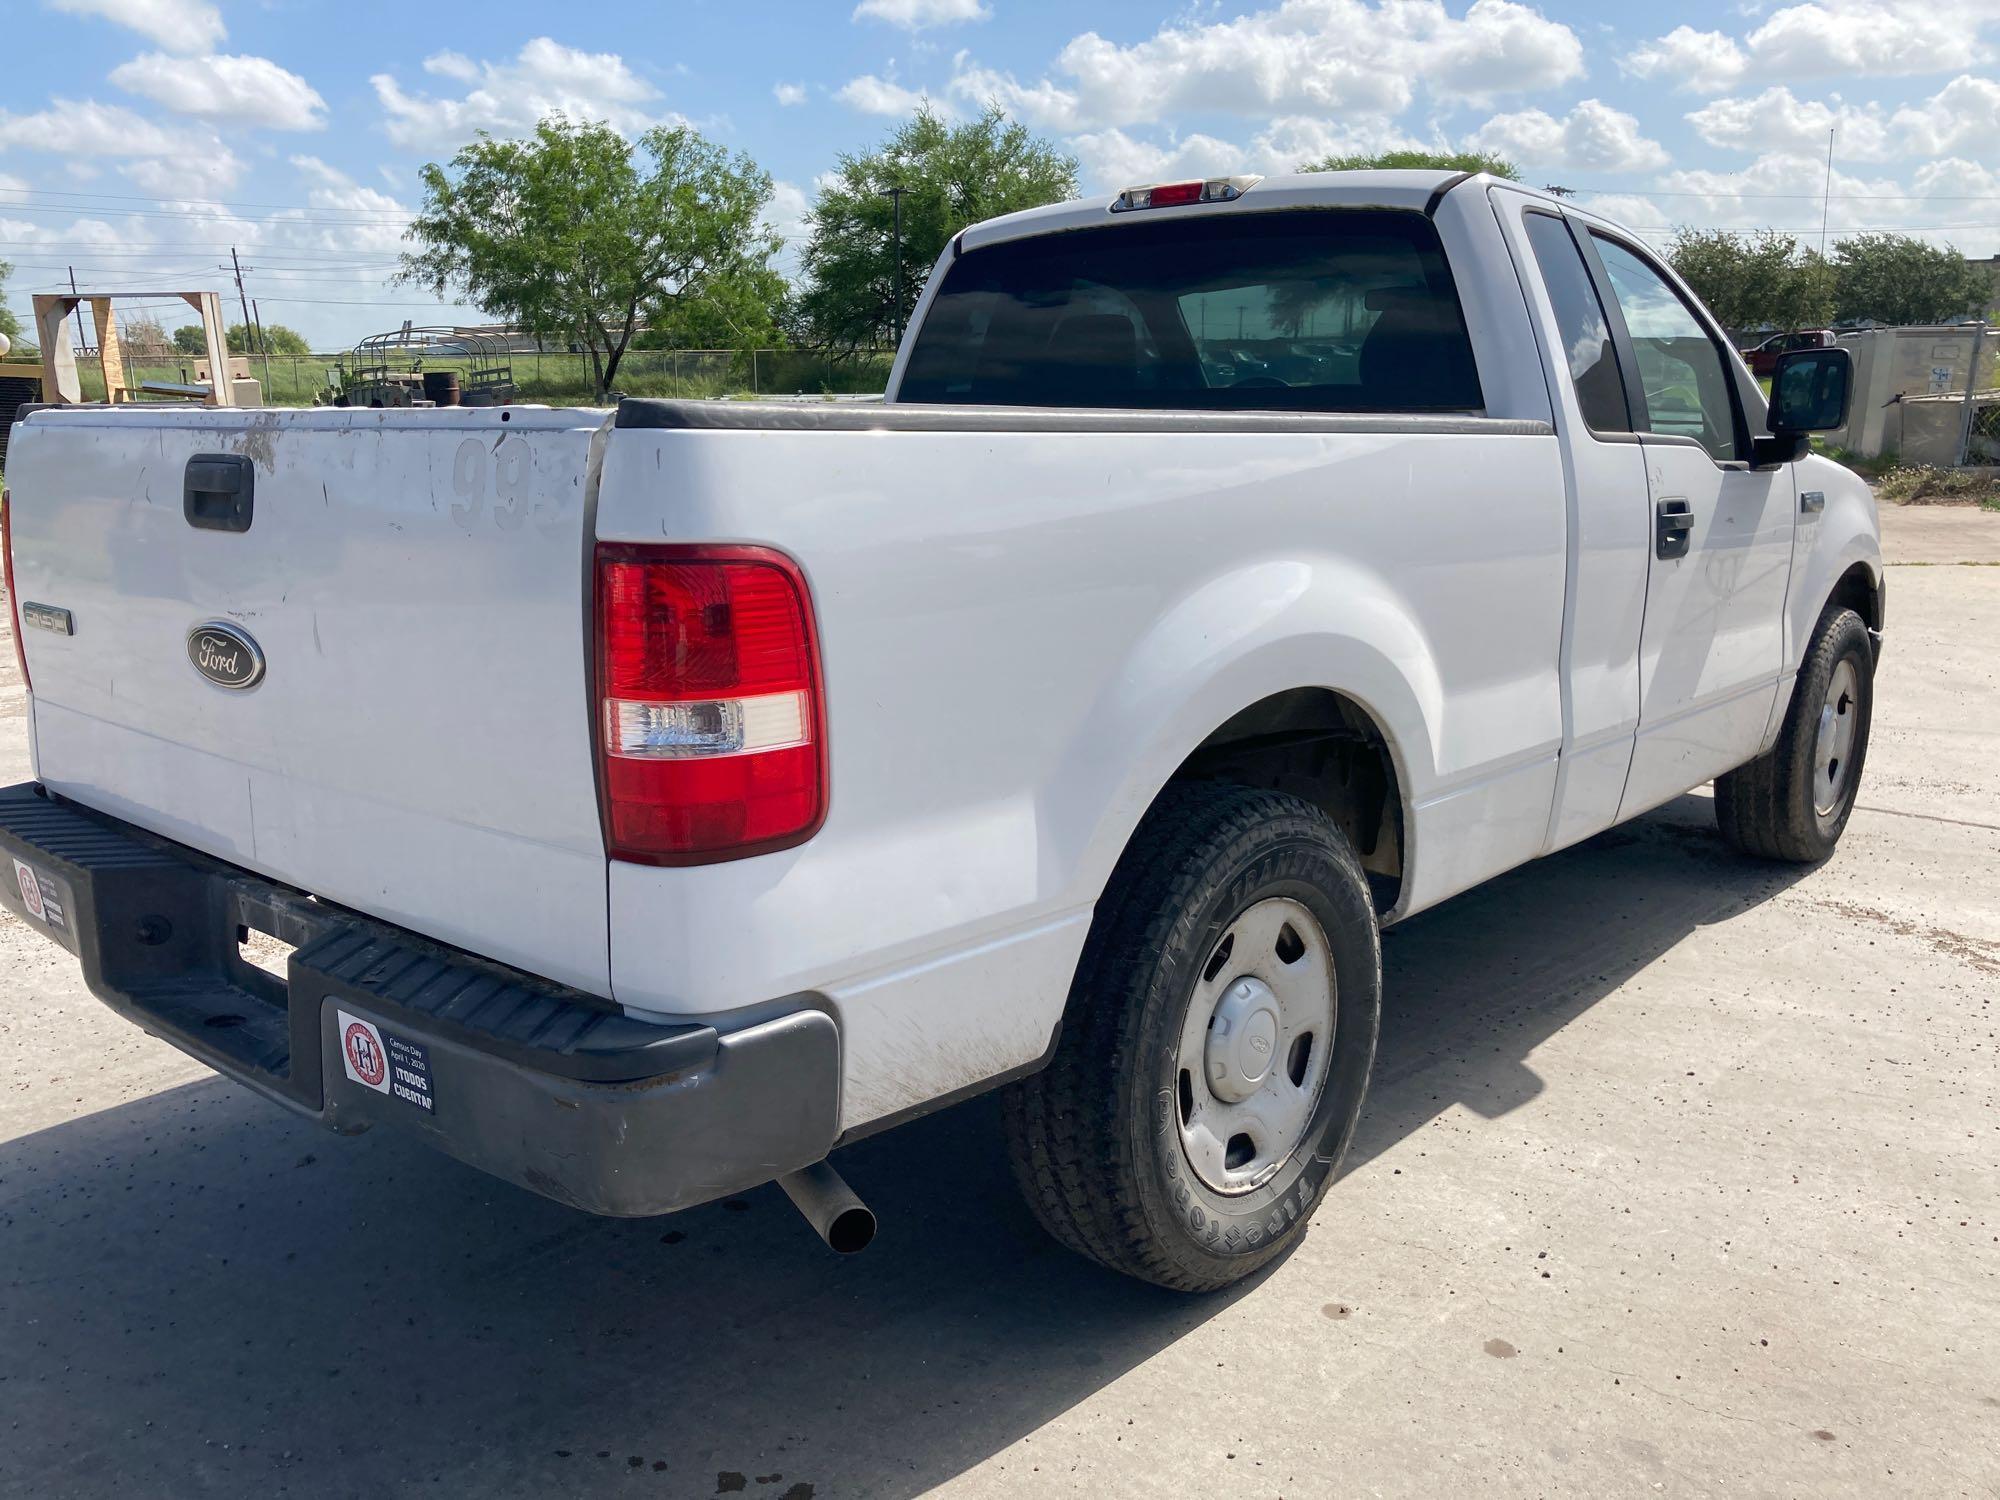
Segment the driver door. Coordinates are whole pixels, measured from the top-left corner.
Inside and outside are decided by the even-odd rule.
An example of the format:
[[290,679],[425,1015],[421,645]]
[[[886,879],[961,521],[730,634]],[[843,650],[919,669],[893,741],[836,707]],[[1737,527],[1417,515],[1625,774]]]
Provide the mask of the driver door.
[[1653,523],[1640,657],[1640,725],[1619,816],[1629,818],[1749,761],[1761,751],[1783,671],[1783,612],[1791,571],[1796,479],[1790,463],[1764,471],[1750,468],[1750,424],[1734,371],[1721,340],[1674,281],[1638,247],[1593,227],[1588,238],[1601,273],[1600,284],[1626,369],[1634,371],[1633,416],[1645,457]]

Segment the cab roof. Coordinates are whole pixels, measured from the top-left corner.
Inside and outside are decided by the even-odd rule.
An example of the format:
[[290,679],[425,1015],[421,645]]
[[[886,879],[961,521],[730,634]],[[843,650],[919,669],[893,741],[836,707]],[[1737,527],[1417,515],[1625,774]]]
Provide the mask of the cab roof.
[[1462,184],[1500,181],[1485,174],[1469,174],[1442,169],[1409,169],[1277,174],[1256,179],[1234,200],[1113,213],[1119,192],[1030,209],[992,219],[967,228],[957,240],[960,252],[1028,236],[1110,224],[1157,222],[1161,217],[1240,213],[1276,209],[1322,207],[1353,207],[1425,210],[1435,197]]

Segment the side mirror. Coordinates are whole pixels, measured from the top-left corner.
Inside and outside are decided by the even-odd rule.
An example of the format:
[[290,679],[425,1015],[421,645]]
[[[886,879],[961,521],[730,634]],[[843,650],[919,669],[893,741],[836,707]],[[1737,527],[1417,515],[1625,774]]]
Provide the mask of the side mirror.
[[1847,350],[1835,347],[1797,350],[1780,355],[1775,364],[1766,422],[1770,436],[1753,436],[1751,462],[1753,468],[1765,469],[1796,461],[1809,451],[1808,433],[1838,429],[1845,425],[1850,401],[1851,358]]
[[1846,425],[1850,399],[1851,357],[1847,350],[1838,347],[1796,350],[1779,356],[1774,371],[1766,425],[1772,434],[1782,436],[1834,430]]

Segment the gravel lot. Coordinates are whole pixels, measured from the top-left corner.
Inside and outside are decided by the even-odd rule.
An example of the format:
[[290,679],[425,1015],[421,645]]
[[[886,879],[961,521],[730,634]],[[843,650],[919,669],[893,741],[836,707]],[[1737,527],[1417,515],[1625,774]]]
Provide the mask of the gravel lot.
[[[853,1148],[842,1164],[883,1218],[876,1248],[847,1262],[828,1255],[773,1188],[661,1222],[597,1222],[490,1181],[394,1136],[325,1137],[103,1012],[57,947],[0,917],[0,1495],[654,1494],[675,1496],[1150,1495],[1494,1494],[1995,1495],[2000,1483],[2000,565],[2000,528],[2000,514],[1929,508],[1889,512],[1890,632],[1863,801],[1836,859],[1811,873],[1742,863],[1713,837],[1706,798],[1694,796],[1397,927],[1386,941],[1390,1001],[1377,1080],[1350,1169],[1297,1253],[1236,1294],[1186,1301],[1102,1274],[1045,1244],[1011,1194],[984,1101]],[[1,647],[0,776],[27,776],[20,687]]]

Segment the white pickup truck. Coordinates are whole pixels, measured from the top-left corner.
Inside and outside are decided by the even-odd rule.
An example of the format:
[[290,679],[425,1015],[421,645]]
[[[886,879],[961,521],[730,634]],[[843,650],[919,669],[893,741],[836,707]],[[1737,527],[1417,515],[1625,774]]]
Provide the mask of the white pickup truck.
[[996,1086],[1022,1189],[1056,1239],[1119,1270],[1185,1290],[1227,1285],[1293,1243],[1334,1174],[1360,1112],[1379,1027],[1379,927],[1714,780],[1721,836],[1755,857],[1819,860],[1842,834],[1862,770],[1884,598],[1876,513],[1866,485],[1806,446],[1845,417],[1845,353],[1787,355],[1771,406],[1702,306],[1637,238],[1574,207],[1486,177],[1394,171],[1165,184],[1001,218],[961,233],[935,268],[881,405],[624,401],[612,411],[37,409],[14,430],[6,560],[31,705],[35,781],[0,792],[5,904],[75,952],[95,993],[169,1043],[335,1131],[397,1126],[486,1171],[597,1214],[659,1214],[777,1178],[839,1249],[865,1242],[873,1223],[825,1161],[839,1144]]

